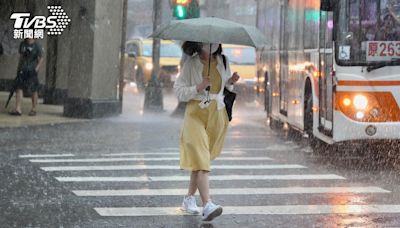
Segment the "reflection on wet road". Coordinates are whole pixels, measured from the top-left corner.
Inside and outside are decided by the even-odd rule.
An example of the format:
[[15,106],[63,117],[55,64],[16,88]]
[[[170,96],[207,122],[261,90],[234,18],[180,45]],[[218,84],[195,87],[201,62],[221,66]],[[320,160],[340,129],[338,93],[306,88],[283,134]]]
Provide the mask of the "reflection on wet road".
[[[29,226],[48,227],[58,226],[73,227],[285,227],[400,227],[400,213],[399,174],[394,155],[388,156],[389,147],[375,146],[362,147],[330,148],[314,151],[307,145],[307,139],[291,132],[270,130],[265,124],[265,114],[257,103],[237,104],[234,119],[231,123],[224,150],[220,158],[213,162],[210,178],[212,199],[224,206],[224,214],[211,223],[203,223],[199,216],[184,216],[179,209],[182,197],[187,191],[188,173],[179,170],[179,151],[178,147],[181,119],[169,116],[176,104],[172,96],[166,95],[165,101],[166,113],[145,115],[140,111],[141,95],[133,95],[125,99],[125,111],[121,117],[76,124],[36,127],[41,134],[28,139],[18,146],[4,142],[1,178],[8,187],[2,188],[2,194],[11,200],[3,200],[1,221],[10,226],[23,227]],[[28,135],[32,129],[15,129],[10,134]],[[51,136],[54,140],[44,146],[36,142]],[[23,185],[25,190],[14,191]],[[25,219],[15,220],[23,215]]]

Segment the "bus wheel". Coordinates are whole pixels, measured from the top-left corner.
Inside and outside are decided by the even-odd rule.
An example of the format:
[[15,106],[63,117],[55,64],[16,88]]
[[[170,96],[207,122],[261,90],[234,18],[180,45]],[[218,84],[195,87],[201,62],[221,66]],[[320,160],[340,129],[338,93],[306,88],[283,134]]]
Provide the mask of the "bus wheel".
[[313,112],[312,108],[313,102],[312,92],[310,91],[306,91],[309,89],[307,89],[309,82],[308,82],[306,86],[306,90],[304,98],[304,132],[311,136],[313,131]]
[[308,136],[308,142],[311,147],[315,150],[319,150],[322,146],[322,142],[317,138],[313,135],[313,112],[312,108],[313,104],[313,99],[311,85],[311,83],[308,79],[306,82],[304,98],[304,131]]
[[283,123],[279,121],[274,119],[275,118],[269,117],[268,116],[269,120],[269,125],[270,129],[275,130],[279,130],[283,128]]

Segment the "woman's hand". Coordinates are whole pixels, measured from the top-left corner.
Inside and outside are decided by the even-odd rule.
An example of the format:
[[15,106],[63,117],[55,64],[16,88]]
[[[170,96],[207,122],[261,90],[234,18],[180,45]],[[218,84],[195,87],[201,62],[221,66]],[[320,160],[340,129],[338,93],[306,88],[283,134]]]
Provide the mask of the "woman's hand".
[[202,83],[196,86],[197,92],[199,92],[205,89],[209,86],[211,85],[210,80],[209,78],[203,78],[203,79]]
[[229,78],[228,83],[232,85],[236,83],[239,79],[240,77],[237,72],[234,72],[230,79]]

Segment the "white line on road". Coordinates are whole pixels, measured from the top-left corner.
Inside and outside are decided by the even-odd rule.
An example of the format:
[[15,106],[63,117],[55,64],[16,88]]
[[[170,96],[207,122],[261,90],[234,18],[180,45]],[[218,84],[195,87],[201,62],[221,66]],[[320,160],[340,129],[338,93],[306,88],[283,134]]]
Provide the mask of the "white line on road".
[[19,158],[35,158],[52,157],[72,157],[75,155],[74,154],[69,154],[71,153],[67,154],[33,154],[19,155]]
[[[111,165],[109,166],[55,166],[41,167],[42,170],[47,171],[103,171],[126,170],[180,170],[178,165]],[[226,170],[227,169],[253,170],[272,169],[303,169],[308,167],[298,165],[285,164],[281,165],[213,165],[212,168],[214,170],[218,169],[218,170],[222,169]]]
[[[210,195],[257,195],[280,194],[310,194],[333,193],[340,193],[344,194],[349,193],[390,193],[390,191],[377,187],[371,186],[366,187],[294,187],[272,188],[230,188],[214,189],[210,189]],[[76,190],[72,192],[78,196],[169,196],[184,195],[187,193],[187,189],[148,189],[132,190],[129,189],[125,190]]]
[[[142,176],[140,177],[55,177],[58,181],[63,182],[156,182],[169,181],[167,182],[176,181],[189,181],[189,176],[156,176],[154,177]],[[346,179],[343,177],[332,174],[326,174],[324,175],[230,175],[210,176],[210,181],[217,181],[240,180],[323,180]]]
[[[137,152],[127,153],[116,153],[102,154],[101,156],[109,157],[118,156],[141,156],[152,155],[156,155],[175,156],[179,156],[179,151],[175,151],[177,152],[145,152],[141,153]],[[222,151],[221,155],[229,154],[240,155],[244,154],[247,152],[237,151]]]
[[[130,161],[179,161],[180,159],[179,157],[173,158],[175,157],[170,157],[148,158],[129,158],[123,157],[125,158],[95,158],[73,159],[34,159],[30,160],[30,162],[35,163],[60,163],[64,162],[68,163],[85,162],[109,162]],[[227,160],[234,161],[264,161],[269,160],[267,161],[274,160],[268,157],[219,157],[218,160],[221,161],[229,161]]]
[[226,137],[230,138],[228,137],[233,138],[248,138],[252,139],[253,138],[257,139],[262,138],[269,138],[272,136],[256,135],[230,135],[230,134],[226,136]]
[[[248,214],[255,215],[300,215],[323,214],[371,214],[396,213],[400,213],[400,205],[278,205],[274,206],[249,206],[227,207],[223,207],[223,215],[244,215]],[[150,216],[185,215],[179,208],[171,207],[117,207],[113,208],[94,208],[100,216]]]
[[[247,148],[235,147],[231,147],[229,148],[224,148],[223,151],[262,151],[266,150],[267,147],[260,147],[254,148],[256,147]],[[179,151],[179,148],[162,148],[159,150],[170,151]]]

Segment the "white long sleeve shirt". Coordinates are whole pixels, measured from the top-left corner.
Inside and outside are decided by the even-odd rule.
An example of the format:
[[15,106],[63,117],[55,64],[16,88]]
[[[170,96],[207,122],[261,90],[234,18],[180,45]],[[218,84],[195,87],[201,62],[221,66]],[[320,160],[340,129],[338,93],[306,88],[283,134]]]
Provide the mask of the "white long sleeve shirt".
[[[174,84],[174,90],[177,97],[179,101],[186,102],[193,100],[205,101],[207,98],[207,92],[204,90],[197,93],[197,85],[202,83],[203,79],[202,73],[203,69],[203,64],[202,64],[198,55],[188,58],[184,63],[180,75]],[[227,81],[230,79],[231,75],[228,58],[225,55],[226,63],[226,70],[225,68],[222,57],[218,55],[217,58],[217,69],[222,78],[222,82],[221,87],[218,94],[214,95],[210,94],[210,99],[213,99],[217,101],[217,106],[219,110],[225,107],[223,100],[224,97],[223,94],[224,87],[231,91],[233,90],[233,85],[227,85]],[[200,104],[201,108],[206,106]]]

